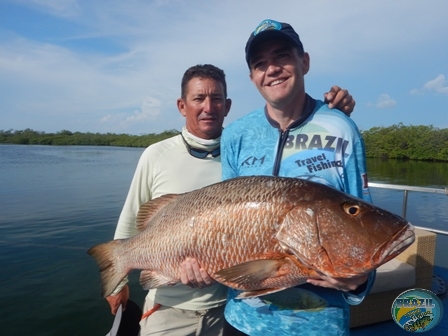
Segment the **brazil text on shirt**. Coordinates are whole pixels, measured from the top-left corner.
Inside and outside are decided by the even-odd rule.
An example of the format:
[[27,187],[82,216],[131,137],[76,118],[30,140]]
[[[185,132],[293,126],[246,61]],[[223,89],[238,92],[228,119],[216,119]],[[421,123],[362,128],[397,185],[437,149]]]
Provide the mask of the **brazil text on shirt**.
[[421,299],[396,299],[395,302],[395,306],[398,308],[404,307],[405,308],[432,308],[436,306],[432,303],[432,298],[423,298]]
[[326,135],[323,141],[321,134],[315,134],[308,143],[309,137],[307,134],[298,134],[295,136],[290,134],[285,144],[285,149],[289,149],[292,148],[306,150],[315,149],[333,151],[337,154],[341,154],[346,156],[345,151],[349,143],[349,141],[339,137],[328,135]]

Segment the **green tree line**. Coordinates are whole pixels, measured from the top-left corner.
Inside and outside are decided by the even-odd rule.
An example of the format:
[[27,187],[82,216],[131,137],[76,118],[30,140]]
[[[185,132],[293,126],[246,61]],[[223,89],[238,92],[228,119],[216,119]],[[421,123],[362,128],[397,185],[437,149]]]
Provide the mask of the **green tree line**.
[[364,139],[366,150],[366,156],[372,158],[412,159],[413,160],[440,161],[448,161],[448,128],[442,129],[431,126],[406,126],[401,123],[394,125],[387,127],[375,127],[361,132]]
[[173,136],[179,133],[177,130],[168,130],[158,134],[153,133],[141,135],[118,134],[110,133],[103,134],[97,133],[91,133],[73,132],[65,130],[55,133],[48,133],[36,131],[29,129],[23,130],[9,131],[0,130],[0,143],[7,144],[47,145],[75,145],[98,146],[110,146],[133,147],[146,147],[157,142]]
[[[387,127],[376,127],[361,132],[365,142],[366,156],[370,158],[411,159],[415,160],[448,161],[448,129],[440,129],[432,126],[406,126],[401,123]],[[137,135],[106,133],[107,134],[73,132],[65,130],[55,133],[38,132],[31,129],[0,131],[0,143],[7,144],[56,145],[78,145],[103,146],[145,147],[179,133],[177,130],[170,130],[157,134],[149,134]]]

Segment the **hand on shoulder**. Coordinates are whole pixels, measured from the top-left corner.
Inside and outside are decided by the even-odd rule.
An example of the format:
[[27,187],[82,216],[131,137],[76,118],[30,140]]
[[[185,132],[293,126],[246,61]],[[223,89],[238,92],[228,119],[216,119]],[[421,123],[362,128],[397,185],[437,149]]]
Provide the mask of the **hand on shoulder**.
[[333,86],[330,91],[324,94],[324,102],[328,104],[329,108],[335,108],[341,111],[350,117],[350,116],[354,109],[356,103],[352,96],[349,94],[348,90],[342,89],[338,86]]

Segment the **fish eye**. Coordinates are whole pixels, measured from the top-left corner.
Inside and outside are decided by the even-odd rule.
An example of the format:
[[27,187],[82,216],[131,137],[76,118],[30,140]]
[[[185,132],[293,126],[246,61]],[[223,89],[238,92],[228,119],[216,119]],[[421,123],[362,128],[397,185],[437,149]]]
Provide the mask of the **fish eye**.
[[354,216],[358,215],[360,211],[360,207],[358,205],[348,204],[344,204],[343,207],[344,211],[348,214]]

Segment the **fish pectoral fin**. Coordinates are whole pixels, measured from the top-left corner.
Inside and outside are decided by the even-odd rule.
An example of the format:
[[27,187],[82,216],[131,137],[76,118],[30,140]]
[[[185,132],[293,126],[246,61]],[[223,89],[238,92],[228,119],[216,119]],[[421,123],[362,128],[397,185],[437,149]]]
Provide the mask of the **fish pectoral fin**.
[[149,270],[143,270],[140,275],[140,285],[146,290],[163,286],[170,286],[174,285],[180,281],[178,279],[174,279],[165,275],[159,273],[155,271]]
[[261,296],[261,295],[265,295],[281,291],[287,288],[288,287],[285,287],[281,288],[267,288],[259,290],[247,291],[242,292],[234,298],[239,299],[243,299]]
[[267,278],[273,278],[284,274],[280,270],[284,264],[290,261],[286,258],[282,258],[280,259],[261,259],[247,262],[223,269],[215,273],[215,278],[216,280],[225,284],[236,284],[244,286],[245,284],[249,284],[255,282],[259,282]]

